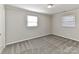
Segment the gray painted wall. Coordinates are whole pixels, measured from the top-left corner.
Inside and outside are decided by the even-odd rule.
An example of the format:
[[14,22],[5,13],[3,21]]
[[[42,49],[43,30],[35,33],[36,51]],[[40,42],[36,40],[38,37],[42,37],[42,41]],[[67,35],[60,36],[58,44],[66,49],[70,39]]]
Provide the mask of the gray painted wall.
[[[6,6],[6,44],[11,44],[12,43],[21,41],[30,39],[42,36],[46,35],[51,34],[51,26],[50,28],[51,24],[51,17],[48,15],[41,14],[29,11],[14,7],[10,6]],[[35,15],[39,17],[39,26],[35,28],[30,28],[26,27],[26,16],[28,15]]]
[[[56,35],[60,36],[71,39],[78,41],[79,41],[79,9],[75,9],[77,10],[68,11],[63,13],[56,14],[52,16],[52,33]],[[75,18],[76,22],[76,26],[72,28],[64,27],[62,27],[61,23],[62,25],[62,16],[64,15],[73,15],[77,18]]]

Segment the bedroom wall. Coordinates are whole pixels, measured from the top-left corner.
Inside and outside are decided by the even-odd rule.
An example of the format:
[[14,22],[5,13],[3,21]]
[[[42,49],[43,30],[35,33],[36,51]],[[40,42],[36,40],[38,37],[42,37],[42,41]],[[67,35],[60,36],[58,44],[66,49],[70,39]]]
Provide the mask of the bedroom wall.
[[[11,6],[6,5],[5,7],[6,7],[5,11],[6,9],[6,44],[10,44],[21,41],[26,40],[33,39],[31,38],[36,38],[41,36],[45,36],[46,35],[51,34],[51,17],[48,15],[36,13],[35,12],[29,11],[22,9]],[[39,18],[39,23],[38,27],[34,28],[30,28],[26,27],[26,16],[29,15],[37,15]]]
[[0,4],[0,54],[5,47],[5,8],[3,4]]
[[[52,16],[52,34],[53,34],[67,38],[79,41],[79,9],[77,9],[75,10],[69,11],[56,14]],[[62,16],[65,15],[70,15],[68,14],[76,16],[75,17],[76,22],[76,26],[72,28],[64,27],[62,27],[61,23],[62,25]]]

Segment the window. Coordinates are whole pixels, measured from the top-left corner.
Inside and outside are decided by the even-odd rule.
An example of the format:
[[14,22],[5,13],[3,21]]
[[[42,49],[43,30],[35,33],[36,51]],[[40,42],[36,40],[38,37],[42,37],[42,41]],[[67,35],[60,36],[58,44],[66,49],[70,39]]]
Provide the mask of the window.
[[63,16],[62,21],[62,26],[67,27],[75,27],[75,16],[71,15],[67,15],[69,16]]
[[27,18],[27,26],[30,27],[37,27],[38,25],[38,17],[36,16],[32,16],[28,15]]

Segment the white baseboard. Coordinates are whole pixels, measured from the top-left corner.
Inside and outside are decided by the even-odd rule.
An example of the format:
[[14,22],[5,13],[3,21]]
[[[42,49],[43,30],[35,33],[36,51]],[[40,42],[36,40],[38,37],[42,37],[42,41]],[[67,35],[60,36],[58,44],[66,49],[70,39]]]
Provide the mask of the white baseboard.
[[79,41],[79,40],[71,38],[66,37],[61,35],[51,34],[54,35],[59,36],[65,38],[76,41]]
[[46,34],[48,35],[43,35],[35,37],[31,37],[31,38],[24,39],[17,41],[12,42],[8,43],[5,44],[8,45],[20,42],[27,40],[29,40],[41,37],[46,36],[51,34]]
[[17,41],[12,42],[5,44],[8,45],[20,42],[27,40],[29,40],[41,37],[49,35],[54,35],[62,37],[69,39],[76,41],[79,41],[79,40],[70,38],[65,37],[61,35],[51,34],[46,34],[48,35],[43,35],[35,37],[31,37],[31,38],[24,39]]

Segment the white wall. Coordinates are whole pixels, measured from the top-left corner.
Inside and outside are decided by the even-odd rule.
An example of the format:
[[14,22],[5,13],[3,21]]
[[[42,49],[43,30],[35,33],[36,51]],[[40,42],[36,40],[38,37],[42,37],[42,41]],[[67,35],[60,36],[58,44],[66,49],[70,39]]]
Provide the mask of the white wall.
[[[10,44],[16,42],[30,39],[38,37],[47,35],[51,33],[51,28],[50,26],[51,22],[50,24],[51,20],[49,15],[46,15],[32,12],[31,11],[27,11],[22,9],[10,6],[6,6],[6,44]],[[27,28],[25,24],[26,24],[26,16],[29,15],[37,15],[39,18],[39,26],[35,28]]]
[[[52,18],[52,34],[53,34],[67,38],[79,41],[79,9],[71,11],[70,11],[57,14],[53,15]],[[68,28],[64,27],[61,26],[62,22],[60,21],[62,21],[61,17],[64,15],[69,15],[70,14],[77,16],[76,17],[76,27],[72,28]]]
[[1,33],[0,38],[0,54],[5,46],[5,10],[4,5],[1,5],[0,3],[0,35]]

